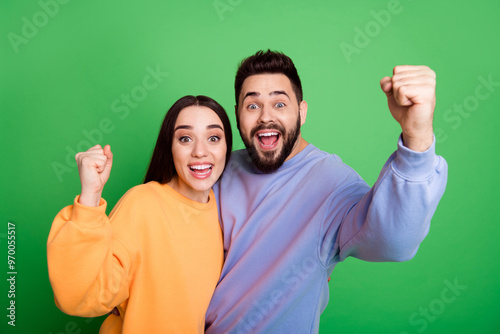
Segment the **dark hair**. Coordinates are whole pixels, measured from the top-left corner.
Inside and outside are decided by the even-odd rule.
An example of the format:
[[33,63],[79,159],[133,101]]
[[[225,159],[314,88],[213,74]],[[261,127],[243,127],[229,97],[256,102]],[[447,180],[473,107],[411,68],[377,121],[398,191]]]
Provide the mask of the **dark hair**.
[[236,106],[238,106],[239,98],[244,80],[250,76],[258,74],[269,74],[280,73],[286,75],[290,81],[298,102],[299,103],[302,101],[303,97],[301,82],[292,60],[284,54],[280,52],[272,51],[268,49],[267,51],[260,50],[253,55],[243,60],[240,64],[235,77],[235,92]]
[[163,122],[161,126],[157,141],[151,159],[149,166],[144,179],[144,183],[152,181],[156,181],[162,184],[168,183],[177,173],[173,161],[172,149],[174,129],[176,121],[180,112],[185,108],[192,106],[202,106],[207,107],[214,111],[220,119],[223,125],[227,149],[226,155],[225,166],[228,163],[232,148],[232,134],[230,121],[223,107],[213,99],[209,97],[201,95],[196,96],[188,95],[177,100],[167,112]]

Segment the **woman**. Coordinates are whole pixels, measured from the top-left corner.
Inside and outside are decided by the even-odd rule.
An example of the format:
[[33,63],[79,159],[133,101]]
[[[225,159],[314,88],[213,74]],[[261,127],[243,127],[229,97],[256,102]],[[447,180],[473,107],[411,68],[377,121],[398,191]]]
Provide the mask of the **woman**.
[[223,262],[222,238],[214,195],[211,188],[220,176],[230,156],[232,141],[230,122],[223,108],[213,99],[203,96],[187,96],[178,100],[168,111],[162,125],[144,183],[129,190],[116,205],[108,218],[105,213],[106,203],[101,195],[112,165],[112,154],[109,145],[103,148],[97,146],[76,155],[82,188],[73,205],[66,207],[56,216],[49,235],[47,248],[49,275],[57,306],[64,312],[73,315],[92,317],[103,315],[117,307],[118,311],[110,314],[101,327],[100,333],[203,333],[206,310],[220,274]]

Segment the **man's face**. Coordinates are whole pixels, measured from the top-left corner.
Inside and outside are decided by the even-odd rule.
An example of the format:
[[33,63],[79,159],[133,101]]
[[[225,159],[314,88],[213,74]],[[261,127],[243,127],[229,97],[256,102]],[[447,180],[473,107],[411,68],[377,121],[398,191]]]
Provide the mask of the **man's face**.
[[307,105],[304,100],[299,104],[297,100],[290,81],[284,74],[257,74],[245,79],[240,93],[237,114],[238,127],[241,137],[254,164],[259,170],[265,173],[275,172],[284,162],[300,152],[300,127],[305,121],[307,109]]

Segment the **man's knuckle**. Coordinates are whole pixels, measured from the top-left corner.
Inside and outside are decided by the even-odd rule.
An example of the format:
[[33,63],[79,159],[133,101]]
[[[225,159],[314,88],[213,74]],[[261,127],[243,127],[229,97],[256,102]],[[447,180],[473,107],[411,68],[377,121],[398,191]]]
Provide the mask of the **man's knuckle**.
[[396,91],[400,92],[402,87],[404,86],[402,81],[400,80],[396,80],[398,81],[393,82],[393,89]]
[[409,89],[410,88],[406,85],[401,85],[398,89],[400,95],[406,95],[408,93]]

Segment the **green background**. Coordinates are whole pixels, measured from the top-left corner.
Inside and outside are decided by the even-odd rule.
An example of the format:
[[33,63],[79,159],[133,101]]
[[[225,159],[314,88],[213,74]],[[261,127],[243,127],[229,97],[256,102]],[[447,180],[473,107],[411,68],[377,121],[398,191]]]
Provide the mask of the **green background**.
[[[456,2],[423,0],[377,1],[266,1],[262,0],[178,1],[108,1],[2,0],[0,7],[0,98],[1,152],[0,187],[0,258],[3,278],[0,284],[0,333],[96,333],[102,320],[66,316],[55,307],[47,274],[46,241],[53,217],[79,193],[79,179],[73,158],[74,152],[97,142],[111,144],[115,156],[113,170],[104,194],[111,207],[127,189],[141,182],[165,111],[183,94],[205,94],[218,100],[230,113],[235,132],[235,149],[243,147],[235,127],[233,81],[238,61],[260,49],[282,50],[294,60],[301,77],[309,110],[302,136],[325,151],[337,154],[373,185],[383,164],[394,148],[400,131],[387,109],[384,95],[377,82],[399,64],[426,64],[437,72],[437,104],[435,118],[438,154],[445,157],[450,167],[447,189],[432,221],[431,230],[414,259],[404,263],[368,263],[351,258],[340,264],[332,274],[330,303],[321,318],[320,333],[500,333],[500,283],[498,189],[500,185],[498,158],[500,142],[498,134],[500,95],[499,1]],[[7,325],[7,222],[16,224],[16,328]],[[146,90],[143,81],[152,69],[163,73],[156,83],[148,78]],[[460,285],[453,294],[448,285]]]

